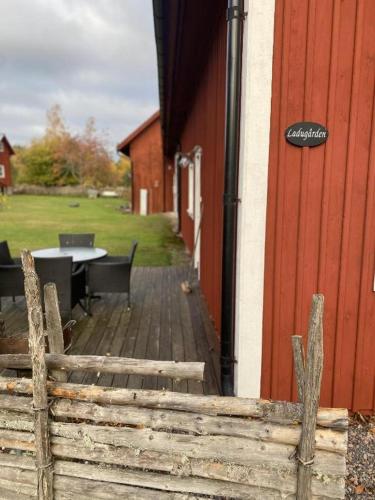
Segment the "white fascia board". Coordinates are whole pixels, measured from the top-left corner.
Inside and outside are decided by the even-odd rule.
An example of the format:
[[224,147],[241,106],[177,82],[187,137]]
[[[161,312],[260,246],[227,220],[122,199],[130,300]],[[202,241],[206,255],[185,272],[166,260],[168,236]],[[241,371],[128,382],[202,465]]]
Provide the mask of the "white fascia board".
[[272,70],[274,30],[275,0],[249,0],[244,3],[247,15],[244,25],[241,110],[240,164],[239,169],[239,197],[241,201],[238,206],[236,296],[235,354],[237,361],[235,368],[235,395],[259,398],[261,377],[264,270],[268,174],[272,80]]

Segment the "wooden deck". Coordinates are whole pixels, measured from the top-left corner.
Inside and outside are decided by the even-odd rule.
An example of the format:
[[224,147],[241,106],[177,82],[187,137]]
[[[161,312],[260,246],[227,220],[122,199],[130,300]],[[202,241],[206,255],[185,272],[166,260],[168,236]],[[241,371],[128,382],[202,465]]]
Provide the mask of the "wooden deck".
[[[189,361],[205,361],[206,365],[205,379],[203,383],[195,381],[179,381],[158,377],[147,377],[73,372],[69,377],[69,382],[119,387],[154,389],[166,388],[173,391],[196,393],[219,394],[219,365],[218,344],[216,336],[198,287],[195,287],[192,294],[186,295],[181,291],[180,282],[186,279],[187,267],[137,267],[133,270],[131,286],[132,296],[132,308],[130,312],[126,310],[125,296],[121,294],[103,294],[100,300],[93,302],[92,317],[85,316],[78,306],[73,312],[73,318],[77,320],[74,330],[73,344],[69,354],[109,355],[151,359]],[[24,298],[17,298],[16,303],[3,299],[3,306],[0,316],[5,320],[7,331],[21,331],[27,329],[27,322]]]

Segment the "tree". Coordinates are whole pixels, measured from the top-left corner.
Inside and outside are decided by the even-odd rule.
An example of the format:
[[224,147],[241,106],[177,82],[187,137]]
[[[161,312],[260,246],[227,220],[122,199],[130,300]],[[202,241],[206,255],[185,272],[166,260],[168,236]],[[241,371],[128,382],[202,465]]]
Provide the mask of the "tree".
[[127,187],[130,187],[131,183],[131,161],[129,157],[122,155],[121,154],[116,164],[117,169],[118,183],[122,184]]
[[17,154],[18,174],[18,182],[21,183],[51,186],[56,184],[58,180],[53,168],[54,162],[54,152],[49,143],[43,140],[33,141],[29,148],[25,148]]
[[94,187],[112,186],[124,183],[125,166],[123,162],[115,163],[107,149],[104,139],[97,131],[94,117],[88,119],[83,133],[74,135],[66,128],[60,105],[54,105],[47,113],[47,121],[46,132],[42,138],[32,141],[31,145],[19,152],[14,162],[14,167],[18,174],[18,181],[31,184],[37,184],[49,186],[54,185],[70,185],[79,184]]
[[64,136],[69,134],[66,128],[63,116],[62,115],[62,110],[60,105],[54,104],[47,112],[47,125],[45,135],[45,137],[51,139],[56,138],[58,139]]

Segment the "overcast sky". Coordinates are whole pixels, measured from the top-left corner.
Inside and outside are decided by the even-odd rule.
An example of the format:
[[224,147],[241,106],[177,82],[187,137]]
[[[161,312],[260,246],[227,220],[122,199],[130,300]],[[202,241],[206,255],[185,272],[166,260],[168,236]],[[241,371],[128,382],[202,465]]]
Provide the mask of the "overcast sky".
[[0,35],[0,132],[4,132],[12,144],[26,144],[34,137],[39,136],[44,132],[46,111],[54,104],[60,104],[67,124],[73,132],[81,131],[88,117],[95,117],[98,128],[106,133],[109,145],[114,149],[115,145],[158,108],[157,72],[151,0],[1,0]]

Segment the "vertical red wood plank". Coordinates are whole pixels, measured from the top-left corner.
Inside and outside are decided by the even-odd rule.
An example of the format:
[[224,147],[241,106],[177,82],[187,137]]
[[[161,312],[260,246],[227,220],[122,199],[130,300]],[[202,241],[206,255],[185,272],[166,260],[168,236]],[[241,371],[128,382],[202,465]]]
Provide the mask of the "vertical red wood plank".
[[[337,406],[352,407],[352,391],[354,379],[354,350],[356,331],[355,327],[358,304],[357,300],[358,278],[357,267],[352,265],[351,256],[353,246],[351,242],[360,235],[355,233],[356,227],[351,226],[353,210],[358,208],[353,201],[353,193],[355,178],[355,169],[359,168],[355,156],[357,139],[360,128],[359,120],[360,94],[358,65],[360,60],[362,47],[362,31],[364,19],[364,2],[359,2],[357,7],[356,18],[355,40],[352,71],[352,81],[350,111],[350,127],[347,146],[348,150],[347,167],[345,181],[345,194],[343,220],[343,230],[341,244],[341,262],[337,311],[337,324],[336,329],[339,334],[336,338],[335,353],[335,370],[333,404]],[[360,218],[356,216],[357,228],[360,222]],[[354,272],[351,276],[350,271]],[[350,285],[354,285],[354,289]]]
[[[332,129],[329,146],[332,150],[332,175],[329,180],[328,213],[328,228],[326,244],[321,254],[325,268],[325,285],[322,290],[326,297],[325,326],[327,341],[325,370],[329,372],[332,367],[332,376],[329,389],[325,385],[326,378],[323,376],[322,404],[333,404],[333,379],[335,372],[335,350],[338,338],[343,333],[337,329],[338,314],[337,307],[339,295],[339,284],[342,261],[341,245],[343,230],[345,195],[345,182],[347,167],[347,144],[351,124],[350,109],[350,101],[355,30],[356,4],[350,1],[341,2],[341,7],[339,23],[339,45],[337,53],[337,74],[334,82],[335,88],[328,120]],[[329,391],[329,403],[325,398]],[[331,337],[333,341],[329,344]]]
[[[283,208],[285,196],[284,189],[286,173],[284,168],[280,168],[280,163],[285,154],[285,143],[276,138],[274,147],[278,148],[278,155],[277,176],[275,208],[275,226],[273,236],[275,240],[274,247],[274,282],[271,286],[273,294],[273,326],[271,352],[271,364],[270,397],[274,397],[279,394],[277,385],[280,368],[281,353],[280,350],[280,319],[281,311],[280,290],[283,278],[282,273],[282,266],[281,255],[278,244],[282,236],[283,214]],[[281,58],[283,62],[281,65],[281,79],[279,127],[278,132],[280,135],[282,124],[288,120],[286,116],[287,110],[288,86],[283,83],[287,81],[289,68],[289,53],[286,49],[290,43],[291,3],[285,1],[283,13],[283,22],[284,26],[282,51]]]
[[[298,214],[297,219],[298,225],[296,246],[297,244],[297,257],[295,279],[296,279],[295,288],[296,286],[294,313],[294,332],[299,334],[304,329],[302,308],[304,285],[305,267],[307,263],[305,257],[306,244],[307,218],[308,203],[314,200],[309,200],[310,187],[309,182],[310,158],[313,154],[309,148],[303,148],[301,161],[299,167],[301,171],[301,183],[298,198]],[[316,5],[314,0],[310,0],[308,3],[305,50],[301,50],[304,54],[305,59],[304,63],[304,97],[300,112],[300,117],[304,120],[312,119],[312,91],[314,63],[315,37],[315,16]]]
[[[304,148],[301,161],[302,177],[300,196],[300,208],[298,237],[295,314],[295,331],[299,334],[305,335],[312,294],[319,292],[317,282],[319,255],[319,236],[321,224],[321,211],[322,203],[325,145],[317,148]],[[330,53],[333,1],[327,1],[324,9],[319,8],[319,3],[315,0],[310,0],[309,4],[305,76],[305,91],[303,119],[326,123],[329,76]],[[293,399],[296,399],[296,391],[295,376],[293,376]]]
[[[301,188],[301,149],[293,147],[286,143],[283,137],[280,138],[283,160],[279,162],[278,168],[280,169],[278,190],[281,190],[277,210],[276,249],[276,274],[280,280],[274,284],[278,304],[275,315],[274,336],[277,345],[274,347],[272,387],[271,397],[277,394],[282,399],[291,399],[292,377],[291,347],[290,336],[295,331],[294,314],[298,231],[299,195]],[[307,2],[289,1],[286,4],[286,34],[290,40],[285,39],[284,50],[287,51],[289,62],[283,76],[282,85],[286,85],[285,114],[281,118],[280,126],[283,131],[288,124],[301,120],[304,96],[305,66],[305,51],[300,48],[306,46],[307,22]]]
[[[277,168],[281,154],[280,146],[276,146],[280,133],[280,118],[282,111],[282,104],[285,97],[285,88],[282,87],[283,67],[281,63],[284,44],[285,26],[284,20],[285,1],[277,0],[275,7],[274,41],[272,92],[272,112],[270,128],[269,173],[267,200],[266,231],[265,258],[264,310],[263,325],[262,364],[261,389],[261,396],[265,398],[271,398],[272,364],[272,356],[274,341],[274,322],[275,310],[274,289],[276,285],[276,272],[275,268],[276,254],[276,222],[277,212],[278,178],[279,172]],[[288,59],[284,58],[284,68],[288,63]]]
[[332,282],[330,288],[327,284],[327,243],[330,230],[330,194],[336,163],[334,165],[334,141],[336,121],[334,119],[334,112],[336,104],[336,98],[338,67],[338,60],[340,33],[340,2],[333,1],[332,30],[328,76],[329,80],[329,85],[327,101],[327,113],[325,121],[330,133],[330,140],[326,143],[325,148],[324,166],[322,194],[320,239],[318,261],[317,290],[319,292],[324,290],[325,298],[324,337],[324,362],[323,379],[321,393],[321,401],[324,406],[332,406],[333,362],[333,358],[335,337],[334,308],[330,306],[333,304],[337,293],[332,294]]
[[[375,336],[370,333],[375,331],[375,295],[373,291],[374,265],[375,231],[374,213],[375,209],[374,198],[375,176],[374,106],[375,60],[375,4],[368,0],[363,3],[363,28],[361,32],[361,48],[357,66],[354,70],[358,73],[360,102],[358,108],[358,128],[361,132],[356,137],[354,158],[355,164],[355,172],[353,182],[353,191],[351,217],[350,251],[349,263],[352,268],[354,262],[357,267],[357,276],[353,286],[353,280],[348,281],[351,292],[347,299],[352,303],[353,287],[358,305],[351,323],[353,329],[356,334],[353,338],[354,344],[350,350],[354,359],[353,373],[354,377],[352,406],[359,411],[374,410],[372,395],[374,391],[375,379],[375,365],[373,357],[375,350]],[[373,23],[365,22],[372,19]]]
[[375,365],[374,361],[375,343],[375,337],[368,332],[375,332],[375,309],[374,305],[375,297],[375,292],[371,291],[374,285],[375,261],[374,255],[375,241],[375,198],[374,194],[375,178],[375,125],[374,121],[375,109],[375,95],[374,93],[372,112],[371,136],[368,159],[368,178],[366,198],[366,207],[365,212],[366,224],[364,236],[363,255],[361,274],[361,280],[359,304],[358,331],[356,350],[355,369],[355,383],[353,389],[353,407],[358,411],[363,412],[371,409],[375,413],[375,402],[371,395],[375,393]]

